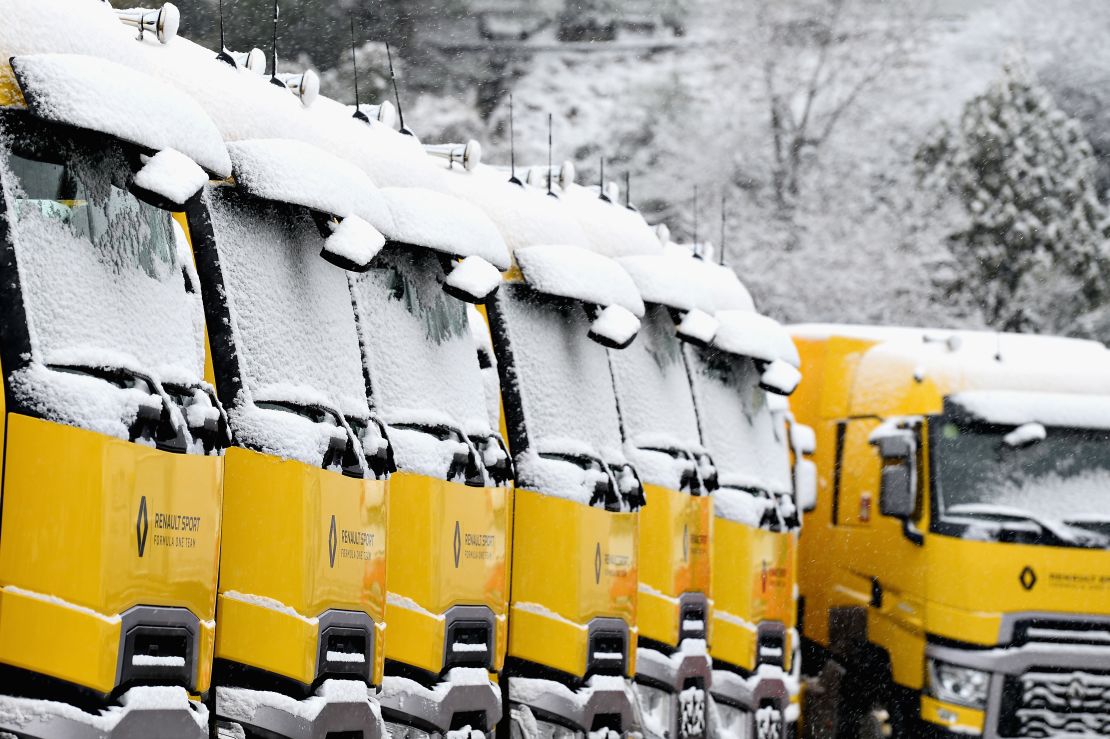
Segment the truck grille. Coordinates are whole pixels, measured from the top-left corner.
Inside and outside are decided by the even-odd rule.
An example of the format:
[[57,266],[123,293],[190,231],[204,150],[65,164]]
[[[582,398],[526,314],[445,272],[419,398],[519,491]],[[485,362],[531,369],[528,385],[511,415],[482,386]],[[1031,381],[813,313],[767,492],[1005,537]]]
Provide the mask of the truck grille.
[[1093,737],[1110,737],[1110,673],[1032,671],[1008,680],[1008,691],[1017,704],[1009,727],[1014,731],[1004,735],[1023,737],[1055,737],[1063,734]]

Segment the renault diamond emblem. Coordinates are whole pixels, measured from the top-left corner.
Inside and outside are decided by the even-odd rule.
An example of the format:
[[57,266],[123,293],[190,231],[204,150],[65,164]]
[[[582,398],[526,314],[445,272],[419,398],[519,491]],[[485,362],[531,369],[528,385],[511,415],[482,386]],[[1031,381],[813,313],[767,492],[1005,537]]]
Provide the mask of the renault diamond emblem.
[[336,518],[334,514],[331,517],[329,536],[329,553],[330,567],[334,568],[338,540]]
[[141,499],[139,510],[136,522],[136,531],[138,555],[141,559],[144,556],[148,533],[148,524],[147,501],[145,494]]
[[461,535],[461,530],[459,521],[456,521],[454,532],[453,543],[454,564],[456,569],[458,568],[460,564],[462,540]]
[[600,580],[602,560],[600,542],[598,542],[596,547],[594,564],[595,566],[595,582],[599,585]]
[[1031,567],[1027,566],[1021,572],[1019,579],[1024,589],[1028,591],[1032,590],[1037,581],[1037,577],[1034,571]]

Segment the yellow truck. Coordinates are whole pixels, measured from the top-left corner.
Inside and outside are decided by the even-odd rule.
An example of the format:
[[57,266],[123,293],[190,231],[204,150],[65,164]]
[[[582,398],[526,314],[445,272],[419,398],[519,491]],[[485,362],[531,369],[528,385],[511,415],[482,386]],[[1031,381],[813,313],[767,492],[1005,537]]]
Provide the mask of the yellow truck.
[[[0,31],[0,185],[1,361],[3,368],[3,505],[0,562],[0,735],[23,737],[208,737],[208,711],[197,699],[210,692],[227,418],[206,375],[203,309],[185,234],[166,199],[157,197],[147,180],[167,157],[199,177],[189,195],[212,176],[228,176],[231,162],[216,129],[193,101],[151,78],[92,58],[33,53],[40,8],[8,7]],[[179,108],[175,122],[155,124],[163,104]]]
[[1110,732],[1110,399],[1110,355],[1102,344],[1061,338],[935,330],[807,325],[791,329],[807,372],[792,406],[798,419],[816,429],[819,490],[815,509],[806,515],[801,544],[801,594],[807,670],[818,676],[807,721],[814,736],[974,736],[997,737],[1105,736]]

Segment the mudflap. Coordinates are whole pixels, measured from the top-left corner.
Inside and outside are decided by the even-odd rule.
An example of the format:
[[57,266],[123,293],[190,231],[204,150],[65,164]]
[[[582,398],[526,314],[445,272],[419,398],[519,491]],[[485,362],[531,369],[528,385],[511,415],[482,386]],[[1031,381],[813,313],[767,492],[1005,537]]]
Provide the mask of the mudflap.
[[218,687],[216,694],[217,736],[221,739],[242,739],[253,731],[267,732],[265,736],[277,736],[286,739],[325,739],[333,733],[360,739],[383,739],[387,736],[379,705],[371,696],[366,684],[358,680],[326,680],[311,698],[298,700],[279,693],[238,688]]
[[0,695],[0,736],[8,735],[23,739],[151,739],[206,739],[208,735],[208,712],[204,705],[191,699],[183,688],[168,686],[133,687],[121,697],[119,706],[108,707],[95,716],[66,703]]

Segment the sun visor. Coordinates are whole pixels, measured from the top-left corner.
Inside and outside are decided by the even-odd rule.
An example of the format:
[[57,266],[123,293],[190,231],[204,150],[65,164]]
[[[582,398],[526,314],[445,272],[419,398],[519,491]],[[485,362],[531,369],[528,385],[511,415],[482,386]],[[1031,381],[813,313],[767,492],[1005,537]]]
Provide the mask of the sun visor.
[[699,308],[698,276],[691,266],[693,258],[662,254],[619,257],[617,261],[632,278],[644,302],[661,305],[685,312]]
[[585,233],[593,250],[608,257],[617,258],[639,255],[662,255],[662,247],[656,234],[637,211],[601,198],[592,190],[573,184],[563,189],[560,200],[573,214]]
[[526,284],[541,293],[567,298],[602,307],[619,306],[637,318],[643,318],[645,308],[634,283],[626,271],[615,261],[583,248],[563,245],[543,245],[517,249],[515,253],[516,260]]
[[223,140],[216,126],[195,100],[156,78],[104,59],[77,54],[36,54],[11,58],[12,69],[31,113],[41,119],[109,135],[155,153],[170,149],[178,151],[219,179],[231,175],[232,165]]
[[383,231],[390,240],[443,253],[453,257],[480,257],[502,271],[507,270],[511,264],[509,252],[499,231],[491,219],[475,206],[457,197],[418,187],[387,187],[379,190],[391,216],[391,228]]
[[360,169],[312,145],[299,141],[283,139],[253,139],[228,143],[227,147],[232,159],[236,184],[250,195],[267,200],[301,206],[341,218],[356,214],[379,231],[386,232],[392,227],[391,216],[380,191]]
[[[713,341],[713,346],[727,353],[748,357],[768,364],[780,362],[796,370],[801,366],[799,354],[789,334],[777,321],[754,312],[742,310],[727,310],[716,313],[720,325]],[[776,366],[776,370],[784,376],[787,374],[784,368]]]
[[1031,423],[1037,423],[1050,427],[1093,429],[1110,429],[1110,396],[1100,395],[998,390],[975,390],[953,394],[946,402],[946,412],[967,416],[988,423],[1009,426],[1019,426]]

